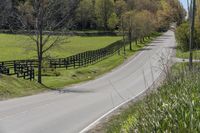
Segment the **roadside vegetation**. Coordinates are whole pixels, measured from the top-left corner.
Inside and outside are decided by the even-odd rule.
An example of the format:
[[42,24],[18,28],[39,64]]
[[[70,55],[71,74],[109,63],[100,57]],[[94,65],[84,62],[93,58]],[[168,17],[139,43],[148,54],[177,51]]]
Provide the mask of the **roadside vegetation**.
[[104,124],[104,128],[101,129],[105,132],[112,133],[117,133],[124,132],[122,133],[137,132],[168,132],[187,133],[185,132],[195,133],[200,131],[200,124],[199,126],[200,120],[200,96],[200,65],[196,63],[194,69],[191,73],[188,69],[188,64],[184,63],[174,64],[170,76],[170,80],[166,81],[163,85],[156,90],[147,95],[145,98],[133,104],[118,115],[111,118],[109,122]]
[[3,75],[0,75],[0,100],[4,100],[9,98],[20,97],[24,96],[31,95],[47,90],[48,89],[39,84],[35,81],[29,82],[31,81],[20,79],[15,77]]

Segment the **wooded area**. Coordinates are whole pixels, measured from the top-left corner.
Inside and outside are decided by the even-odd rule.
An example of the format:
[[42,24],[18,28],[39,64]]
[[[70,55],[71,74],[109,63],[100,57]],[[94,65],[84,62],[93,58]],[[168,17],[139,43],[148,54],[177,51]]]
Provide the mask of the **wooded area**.
[[[163,1],[157,0],[72,0],[74,1],[68,0],[0,0],[1,24],[1,28],[6,29],[17,29],[23,26],[20,21],[19,14],[25,15],[28,20],[27,24],[28,23],[33,29],[34,25],[33,23],[35,15],[35,2],[43,3],[46,8],[50,14],[48,15],[48,19],[60,21],[66,14],[70,18],[66,21],[62,23],[66,23],[70,21],[73,23],[70,28],[75,30],[90,29],[97,30],[101,29],[108,30],[112,30],[119,29],[122,16],[134,10],[135,14],[142,12],[144,13],[144,16],[140,16],[145,18],[145,15],[144,11],[148,12],[152,16],[154,16],[150,18],[155,21],[154,22],[157,29],[164,30],[167,28],[172,21],[177,22],[180,24],[185,16],[182,6],[178,0],[161,0]],[[47,28],[46,30],[51,30]]]

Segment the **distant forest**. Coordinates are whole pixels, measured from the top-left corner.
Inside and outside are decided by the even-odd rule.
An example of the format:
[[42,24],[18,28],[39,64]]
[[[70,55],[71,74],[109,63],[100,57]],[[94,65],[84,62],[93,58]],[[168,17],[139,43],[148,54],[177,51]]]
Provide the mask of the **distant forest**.
[[[154,29],[161,31],[168,29],[172,22],[177,22],[178,25],[184,20],[186,13],[181,4],[178,0],[0,0],[0,29],[20,29],[24,25],[20,22],[26,19],[26,23],[31,27],[35,27],[32,21],[36,21],[34,20],[35,14],[34,10],[36,1],[41,4],[42,3],[45,7],[45,3],[49,7],[47,8],[55,12],[49,12],[48,20],[57,20],[59,23],[63,16],[68,16],[67,20],[67,27],[71,30],[118,30],[122,25],[122,20],[125,24],[129,21],[135,21],[131,24],[137,23],[140,24],[148,21]],[[132,15],[133,20],[129,19]],[[19,17],[23,14],[23,18]],[[149,18],[151,20],[145,20]],[[50,28],[45,30],[51,30]],[[53,4],[48,4],[52,2]],[[63,24],[66,22],[62,22]]]

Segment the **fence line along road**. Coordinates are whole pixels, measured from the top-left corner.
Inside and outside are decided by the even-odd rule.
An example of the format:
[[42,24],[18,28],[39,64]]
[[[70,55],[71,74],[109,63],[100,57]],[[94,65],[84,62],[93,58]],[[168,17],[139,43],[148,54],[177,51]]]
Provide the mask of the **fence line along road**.
[[[124,47],[124,44],[128,45],[127,44],[129,43],[123,43],[123,41],[121,40],[119,40],[101,49],[88,51],[74,55],[64,58],[49,59],[47,60],[48,68],[67,68],[65,69],[72,68],[78,68],[87,66],[98,62],[110,56],[111,56]],[[25,79],[34,80],[35,77],[35,73],[34,68],[37,68],[38,66],[38,60],[34,59],[30,59],[32,60],[18,60],[4,61],[0,62],[0,74],[11,75],[17,75],[18,79],[19,78],[23,77]]]

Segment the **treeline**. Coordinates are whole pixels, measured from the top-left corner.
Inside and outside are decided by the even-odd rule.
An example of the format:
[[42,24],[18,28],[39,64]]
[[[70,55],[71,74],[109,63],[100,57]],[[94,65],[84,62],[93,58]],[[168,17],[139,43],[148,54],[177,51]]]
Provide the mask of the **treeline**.
[[[74,8],[74,13],[71,19],[71,29],[76,30],[113,30],[120,29],[122,23],[122,19],[127,22],[128,16],[134,17],[133,19],[136,24],[135,18],[138,18],[139,23],[149,23],[142,21],[147,19],[148,16],[149,20],[147,21],[151,22],[150,27],[156,28],[158,30],[162,31],[168,29],[171,22],[177,22],[179,25],[185,17],[185,13],[183,8],[179,1],[180,0],[80,0],[76,8]],[[0,0],[0,23],[2,29],[7,29],[11,27],[15,29],[21,26],[18,21],[21,21],[19,17],[15,16],[19,10],[22,12],[27,13],[27,19],[31,20],[33,16],[29,15],[33,11],[32,7],[33,0]],[[51,13],[51,19],[58,19],[68,13],[71,5],[73,5],[73,0],[56,0],[59,4],[54,6],[50,8],[56,12],[52,15]],[[50,0],[43,0],[44,2],[47,1],[52,1]],[[62,9],[62,12],[58,11]],[[30,24],[31,27],[31,21]]]
[[[3,29],[20,30],[26,27],[26,29],[28,24],[29,28],[30,29],[34,29],[35,24],[37,20],[35,19],[39,16],[37,16],[37,12],[45,12],[45,15],[42,15],[43,21],[43,27],[51,27],[47,21],[51,23],[51,24],[55,24],[59,23],[60,28],[61,27],[60,25],[67,25],[67,29],[68,27],[73,27],[68,25],[74,25],[72,24],[72,20],[75,15],[75,10],[76,10],[78,6],[79,0],[0,0],[0,28]],[[52,30],[47,28],[46,28],[45,30]]]
[[[189,50],[190,34],[190,28],[189,19],[187,20],[177,28],[176,33],[176,37],[178,44],[178,48],[183,51],[187,51]],[[196,5],[195,22],[195,27],[194,38],[194,42],[193,46],[192,46],[194,50],[199,50],[200,48],[200,0],[196,0]]]
[[157,29],[161,30],[165,30],[169,27],[170,23],[174,21],[175,22],[181,23],[185,16],[185,14],[184,10],[182,6],[178,0],[82,0],[79,5],[77,11],[76,9],[76,14],[75,21],[77,30],[78,29],[97,29],[112,30],[119,29],[120,25],[121,25],[122,17],[123,15],[127,16],[129,14],[135,14],[139,13],[145,19],[146,15],[149,15],[154,22],[154,27],[155,25]]

